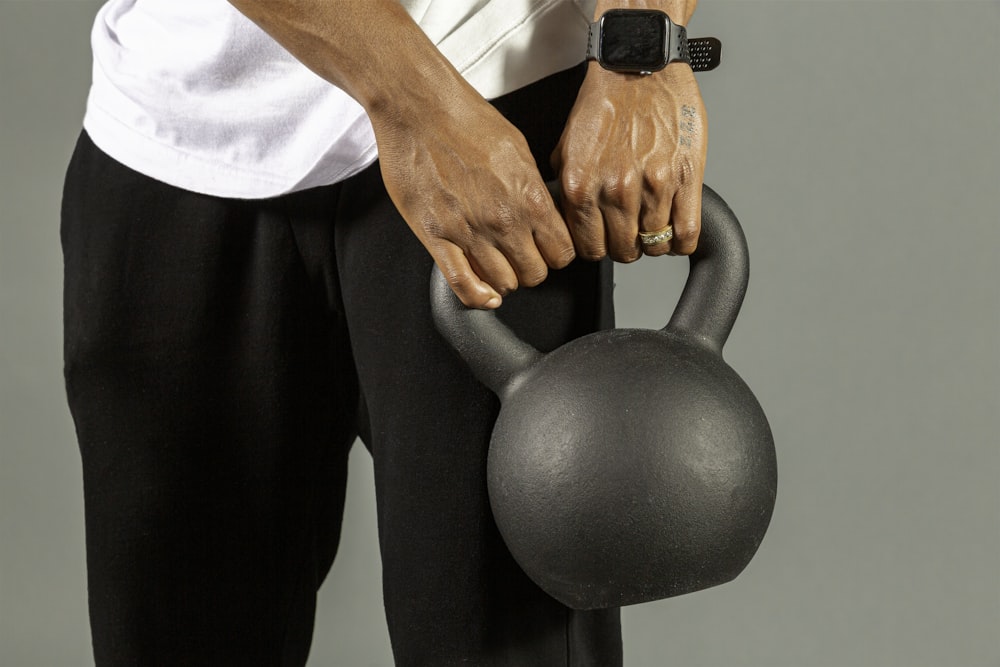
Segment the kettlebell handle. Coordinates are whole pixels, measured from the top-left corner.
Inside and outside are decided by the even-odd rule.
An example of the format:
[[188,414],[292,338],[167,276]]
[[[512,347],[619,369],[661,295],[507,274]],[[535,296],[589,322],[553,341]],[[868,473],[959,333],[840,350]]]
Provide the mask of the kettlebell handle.
[[[749,264],[746,240],[736,216],[722,198],[708,186],[703,186],[702,225],[697,248],[691,256],[689,274],[677,305],[668,323],[661,331],[690,339],[720,354],[738,315],[748,284]],[[436,265],[431,276],[431,305],[434,321],[439,331],[469,365],[479,380],[503,398],[519,384],[518,379],[544,355],[519,338],[490,311],[466,308],[453,292]]]

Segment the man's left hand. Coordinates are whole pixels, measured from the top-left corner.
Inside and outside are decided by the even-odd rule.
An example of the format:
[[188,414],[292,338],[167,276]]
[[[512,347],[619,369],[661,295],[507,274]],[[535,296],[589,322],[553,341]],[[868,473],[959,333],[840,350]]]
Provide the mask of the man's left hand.
[[[642,255],[689,254],[695,249],[700,229],[702,187],[707,151],[707,123],[702,98],[690,65],[676,62],[650,75],[626,74],[608,71],[592,61],[552,161],[559,175],[563,196],[563,212],[579,256],[593,261],[608,255],[617,262],[632,262]],[[673,239],[643,246],[639,234],[663,231],[672,225]]]

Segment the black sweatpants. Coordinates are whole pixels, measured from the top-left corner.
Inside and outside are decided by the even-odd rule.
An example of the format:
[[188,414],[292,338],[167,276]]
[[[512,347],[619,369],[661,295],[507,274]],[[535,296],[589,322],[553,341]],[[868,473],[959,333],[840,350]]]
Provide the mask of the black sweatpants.
[[[107,157],[82,135],[69,167],[63,201],[62,238],[65,260],[65,374],[83,462],[90,613],[97,665],[304,665],[309,650],[317,592],[338,548],[349,448],[359,431],[373,454],[386,614],[397,665],[612,666],[622,663],[618,610],[585,613],[568,610],[536,588],[512,561],[493,523],[485,490],[485,456],[498,403],[434,331],[427,301],[431,259],[403,222],[384,191],[377,165],[341,184],[264,200],[229,200],[182,191],[138,174]],[[609,264],[579,262],[506,299],[499,316],[542,350],[611,323]],[[544,172],[581,78],[578,67],[500,99],[495,104],[524,132]]]

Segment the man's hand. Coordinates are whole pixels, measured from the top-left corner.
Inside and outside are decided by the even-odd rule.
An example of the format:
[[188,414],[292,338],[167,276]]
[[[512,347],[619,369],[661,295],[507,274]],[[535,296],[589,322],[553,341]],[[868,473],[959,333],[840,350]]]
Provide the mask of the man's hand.
[[[702,186],[707,150],[707,123],[703,102],[691,68],[686,63],[674,63],[651,75],[626,74],[604,70],[598,63],[592,62],[552,161],[560,175],[564,214],[573,236],[578,256],[593,260],[609,255],[618,262],[632,262],[642,255],[689,254],[695,249],[700,228]],[[643,247],[638,232],[653,233],[664,229],[673,225],[673,240]],[[674,16],[686,22],[695,4],[673,2]],[[656,2],[641,4],[656,7]]]
[[[553,159],[562,184],[564,213],[580,257],[595,260],[607,255],[620,262],[631,262],[643,255],[690,254],[696,246],[700,226],[701,194],[707,149],[707,131],[704,106],[690,66],[678,62],[659,72],[646,76],[609,72],[592,63]],[[658,232],[673,225],[673,240],[643,247],[639,240],[639,232]]]
[[338,3],[327,0],[229,0],[238,9],[254,21],[308,67],[355,98],[367,111],[375,132],[383,178],[389,194],[405,220],[433,257],[460,299],[469,307],[494,308],[500,305],[502,295],[521,286],[534,286],[546,278],[548,268],[562,268],[574,258],[573,241],[543,182],[523,136],[498,113],[460,75],[430,41],[397,0],[370,0]]
[[411,229],[431,254],[456,294],[467,307],[494,308],[500,305],[501,296],[521,286],[534,286],[546,279],[548,268],[563,268],[575,257],[572,239],[539,173],[524,137],[489,104],[470,91],[460,100],[437,99],[420,111],[371,115],[378,143],[383,179],[391,198]]

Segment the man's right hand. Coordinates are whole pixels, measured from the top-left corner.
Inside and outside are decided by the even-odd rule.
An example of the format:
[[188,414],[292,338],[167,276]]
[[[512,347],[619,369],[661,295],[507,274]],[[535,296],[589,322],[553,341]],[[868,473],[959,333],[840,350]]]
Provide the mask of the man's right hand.
[[546,276],[548,268],[562,268],[575,257],[572,239],[543,182],[524,138],[460,76],[396,0],[366,0],[362,2],[332,2],[325,0],[229,0],[314,72],[347,92],[365,108],[374,127],[385,186],[403,217],[434,259],[463,303],[470,307],[496,308],[504,295],[520,286],[538,285]]
[[442,99],[422,113],[372,115],[379,151],[383,179],[392,200],[416,236],[428,250],[457,295],[467,307],[494,308],[501,304],[502,296],[522,286],[534,286],[545,280],[549,268],[564,268],[575,256],[573,240],[542,179],[526,142],[518,130],[471,90],[458,92],[464,99]]

